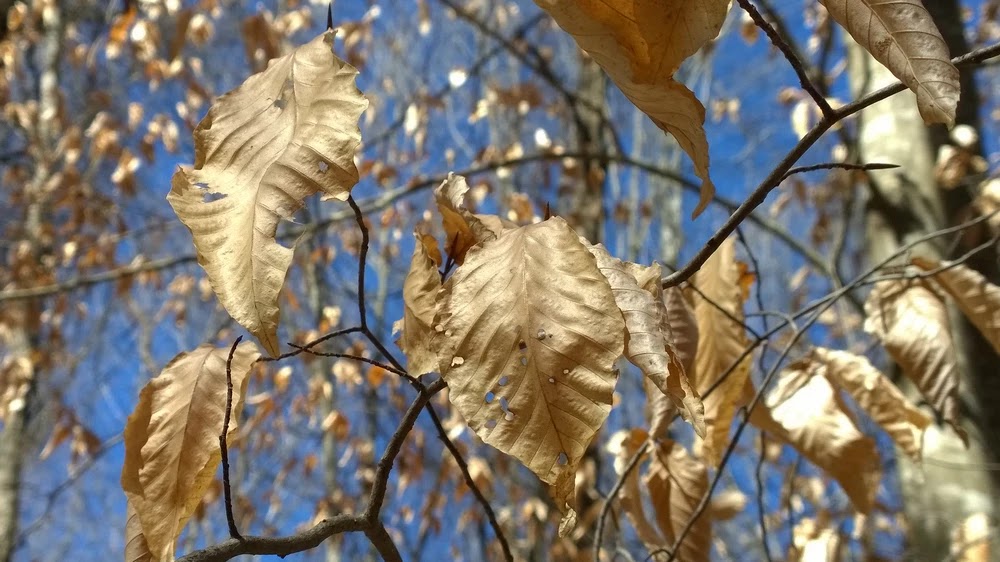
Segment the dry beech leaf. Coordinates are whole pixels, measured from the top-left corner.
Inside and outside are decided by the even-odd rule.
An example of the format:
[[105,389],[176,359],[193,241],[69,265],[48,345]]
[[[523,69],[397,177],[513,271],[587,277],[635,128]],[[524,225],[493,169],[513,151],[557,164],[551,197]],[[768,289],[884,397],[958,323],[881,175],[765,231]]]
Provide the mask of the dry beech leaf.
[[616,303],[624,318],[626,328],[625,357],[638,367],[659,392],[668,397],[681,412],[685,420],[691,423],[700,436],[705,436],[704,405],[689,383],[683,367],[663,328],[664,315],[660,284],[662,274],[658,265],[648,267],[635,264],[625,264],[609,254],[603,245],[588,245],[588,249],[594,256],[601,273],[605,276],[612,289]]
[[742,322],[744,317],[740,269],[735,257],[735,240],[731,238],[726,240],[695,275],[693,285],[697,290],[691,291],[699,335],[693,380],[696,391],[703,397],[724,375],[726,377],[711,394],[703,398],[707,433],[704,443],[707,458],[712,466],[718,466],[728,442],[731,424],[749,376],[752,358],[750,354],[740,359],[749,345]]
[[239,87],[218,99],[194,132],[196,160],[193,169],[179,169],[174,176],[168,200],[181,221],[191,230],[199,258],[219,299],[234,320],[250,331],[273,357],[280,352],[276,333],[280,313],[278,299],[294,251],[274,240],[279,223],[300,209],[305,198],[321,191],[327,196],[345,200],[359,176],[353,159],[360,140],[358,121],[368,102],[355,86],[356,70],[331,52],[335,33],[330,30],[289,55],[272,61],[264,72],[251,76]]
[[[227,390],[226,368],[229,349],[203,345],[192,351],[179,354],[153,379],[143,388],[136,408],[129,417],[124,433],[125,459],[121,477],[122,487],[138,515],[142,533],[155,559],[172,559],[175,541],[202,498],[220,462],[219,435],[222,429]],[[234,390],[230,433],[235,431],[245,395],[247,375],[260,354],[253,342],[243,342],[236,350],[231,369]],[[130,528],[127,532],[131,538],[136,535]]]
[[431,340],[434,334],[431,325],[434,320],[437,293],[441,286],[441,276],[423,240],[418,235],[414,245],[414,251],[409,271],[404,281],[403,290],[404,316],[396,325],[401,327],[402,332],[396,343],[403,350],[407,357],[407,367],[410,373],[417,376],[438,370],[437,357],[431,347]]
[[151,553],[142,530],[142,526],[137,512],[131,501],[129,501],[127,507],[126,535],[125,542],[125,562],[155,562]]
[[[672,287],[662,291],[663,315],[661,326],[668,340],[672,345],[689,381],[694,380],[695,359],[697,351],[699,335],[697,322],[690,304],[679,287]],[[661,439],[667,437],[667,431],[673,419],[675,410],[673,402],[661,393],[655,393],[647,386],[646,390],[650,424],[650,433],[653,437]],[[702,420],[704,415],[704,404],[701,408]],[[655,283],[660,287],[659,280]]]
[[873,507],[880,478],[880,461],[874,441],[860,432],[849,415],[831,383],[818,373],[807,360],[793,364],[782,372],[777,387],[764,403],[758,403],[751,414],[751,422],[774,437],[791,445],[815,465],[837,480],[857,510],[862,513],[869,513]]
[[964,265],[950,262],[939,262],[917,257],[913,261],[915,265],[926,271],[930,271],[945,267],[930,278],[947,292],[970,322],[977,327],[987,341],[1000,353],[1000,287],[991,283],[980,273]]
[[834,562],[840,560],[841,539],[837,529],[830,526],[829,518],[821,516],[821,522],[811,518],[804,519],[797,524],[793,532],[793,543],[788,559],[792,562]]
[[891,380],[873,366],[865,357],[846,352],[820,348],[813,350],[814,368],[825,376],[834,386],[847,392],[869,416],[885,430],[898,446],[916,461],[920,462],[924,431],[931,424],[931,419],[909,402]]
[[685,0],[628,0],[609,3],[595,1],[557,0],[536,0],[537,4],[552,16],[605,71],[633,104],[651,118],[658,127],[674,136],[694,163],[696,173],[703,180],[700,201],[693,214],[699,215],[714,197],[715,189],[709,177],[709,151],[704,127],[705,109],[692,92],[673,78],[673,74],[683,61],[717,36],[729,10],[729,0],[704,0],[697,2]]
[[470,189],[464,177],[450,172],[448,177],[434,192],[438,208],[441,214],[445,235],[444,247],[447,253],[454,259],[457,264],[462,265],[469,248],[496,238],[497,234],[494,229],[499,223],[489,226],[478,216],[474,214],[465,207],[465,195]]
[[959,72],[951,62],[948,47],[930,15],[919,0],[820,0],[826,7],[832,18],[845,28],[855,40],[916,94],[918,109],[926,124],[939,123],[953,125],[960,91]]
[[576,469],[589,443],[610,412],[616,377],[613,364],[623,352],[625,325],[610,288],[591,255],[563,219],[557,218],[503,232],[498,239],[473,248],[439,293],[434,342],[443,378],[449,383],[449,398],[473,430],[488,444],[519,459],[545,482],[554,485],[560,505],[571,502]]
[[[639,466],[644,462],[640,460],[638,465],[633,468],[625,478],[619,497],[620,506],[634,527],[638,536],[650,551],[671,546],[669,545],[647,516],[643,503]],[[631,430],[612,437],[612,442],[615,446],[615,469],[620,478],[629,462],[637,453],[649,437],[646,432],[639,430]],[[648,457],[648,452],[643,455]]]
[[717,494],[712,499],[709,506],[712,521],[726,521],[731,519],[744,512],[748,502],[747,496],[741,492],[735,489],[730,489]]
[[[656,513],[656,519],[661,531],[672,544],[688,524],[708,489],[708,475],[706,465],[690,455],[682,445],[665,440],[654,449],[646,481]],[[708,561],[711,553],[712,523],[709,517],[701,516],[694,524],[680,547],[677,559],[691,562]]]
[[904,374],[909,377],[932,406],[968,445],[967,436],[959,421],[959,379],[956,349],[950,331],[948,314],[944,300],[924,281],[893,280],[877,283],[865,303],[866,319],[863,329],[878,338],[894,361],[900,365]]

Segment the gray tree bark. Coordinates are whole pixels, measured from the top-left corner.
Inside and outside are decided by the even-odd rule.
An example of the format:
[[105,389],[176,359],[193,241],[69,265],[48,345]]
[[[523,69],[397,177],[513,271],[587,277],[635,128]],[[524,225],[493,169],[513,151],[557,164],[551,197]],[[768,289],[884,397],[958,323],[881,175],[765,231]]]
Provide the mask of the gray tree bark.
[[[38,345],[37,321],[39,314],[37,301],[22,301],[10,305],[9,316],[15,320],[4,343],[6,356],[11,360],[7,383],[13,391],[12,400],[4,405],[2,434],[0,432],[0,562],[12,561],[16,546],[22,488],[21,483],[22,471],[30,440],[28,435],[33,413],[37,411],[38,374],[34,368],[34,352]],[[39,46],[41,57],[39,80],[39,117],[37,143],[28,149],[35,162],[35,173],[29,185],[25,187],[28,203],[24,220],[23,239],[19,249],[25,252],[22,256],[11,255],[8,259],[22,264],[35,262],[40,254],[38,242],[42,239],[46,201],[44,186],[50,176],[50,160],[57,138],[59,110],[58,74],[62,41],[63,25],[59,5],[55,4],[52,9],[43,11],[42,22],[44,37]]]
[[[923,466],[914,465],[903,455],[897,456],[909,530],[908,560],[941,561],[949,556],[952,530],[971,514],[984,513],[992,518],[996,516],[997,490],[993,476],[983,464],[995,460],[998,449],[998,411],[981,407],[1000,400],[995,369],[998,357],[957,314],[953,314],[954,335],[962,376],[961,384],[966,427],[972,443],[967,450],[952,431],[933,424],[925,437]],[[949,192],[938,187],[933,168],[937,150],[947,139],[947,131],[940,127],[928,128],[921,121],[913,94],[906,91],[864,111],[860,117],[858,146],[863,162],[886,162],[901,165],[901,169],[872,172],[865,217],[867,254],[871,262],[881,261],[909,241],[960,222],[955,215],[968,201],[968,193],[961,190]],[[854,42],[849,40],[849,65],[853,94],[863,95],[895,81],[894,77]],[[966,51],[957,0],[925,2],[949,42],[953,56]],[[977,125],[978,95],[970,76],[964,73],[962,100],[958,112],[958,123]],[[947,259],[946,239],[939,239],[916,248],[914,254]],[[983,271],[995,280],[996,272]],[[982,270],[982,262],[969,264]]]

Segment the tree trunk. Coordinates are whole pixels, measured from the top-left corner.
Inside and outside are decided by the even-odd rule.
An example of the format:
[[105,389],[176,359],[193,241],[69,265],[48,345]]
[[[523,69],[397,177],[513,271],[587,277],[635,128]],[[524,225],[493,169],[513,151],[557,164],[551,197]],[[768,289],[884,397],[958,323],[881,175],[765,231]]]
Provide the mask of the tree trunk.
[[[982,463],[994,460],[997,443],[995,412],[984,412],[980,405],[994,403],[1000,396],[995,390],[987,392],[982,382],[995,379],[996,356],[989,347],[984,348],[959,317],[953,313],[954,335],[962,374],[961,393],[971,445],[967,450],[952,431],[933,424],[925,436],[923,466],[916,466],[903,455],[896,457],[909,526],[909,560],[944,560],[949,554],[952,530],[971,514],[982,513],[995,516],[996,484]],[[872,263],[883,260],[903,244],[956,223],[956,211],[964,205],[956,200],[956,193],[943,190],[937,185],[933,166],[938,147],[947,140],[947,130],[925,127],[919,115],[913,93],[903,92],[861,113],[859,128],[859,152],[864,162],[883,162],[901,165],[900,169],[872,172],[866,214],[867,254]],[[848,38],[851,83],[855,95],[862,95],[896,81],[888,71]],[[925,3],[950,42],[953,54],[961,52],[962,27],[956,0]],[[963,76],[963,90],[958,122],[975,121],[978,100],[972,80]],[[914,254],[946,259],[946,239],[938,239],[914,249]]]

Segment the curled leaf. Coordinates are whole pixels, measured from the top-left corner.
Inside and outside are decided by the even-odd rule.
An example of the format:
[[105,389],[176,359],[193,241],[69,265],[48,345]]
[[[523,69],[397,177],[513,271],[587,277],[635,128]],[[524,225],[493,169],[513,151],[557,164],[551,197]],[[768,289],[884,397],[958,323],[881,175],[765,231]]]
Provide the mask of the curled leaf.
[[[127,422],[124,434],[125,460],[121,476],[122,487],[141,524],[141,532],[154,559],[172,559],[175,541],[205,493],[220,462],[219,436],[222,430],[227,394],[226,367],[230,349],[203,345],[192,351],[179,354],[141,392],[139,402]],[[232,381],[234,389],[229,433],[234,432],[242,409],[247,377],[253,364],[260,355],[253,342],[244,342],[237,348],[231,367]],[[139,535],[133,523],[127,530],[128,538],[137,540]],[[136,553],[141,543],[135,542]]]
[[864,329],[878,338],[894,361],[899,364],[904,374],[914,382],[922,394],[967,444],[967,436],[959,421],[958,372],[957,355],[951,334],[945,301],[924,281],[893,280],[877,283],[865,303],[866,318]]
[[[417,235],[409,271],[404,281],[403,292],[404,316],[396,325],[401,326],[402,333],[396,342],[407,356],[407,366],[410,373],[417,376],[438,370],[437,357],[431,346],[431,340],[434,334],[431,325],[434,319],[437,293],[441,286],[441,276],[429,252],[425,239]],[[436,249],[436,243],[431,245]]]
[[191,230],[198,256],[220,301],[235,320],[253,334],[273,357],[279,353],[277,329],[280,312],[278,297],[294,251],[276,242],[277,225],[302,207],[305,198],[318,192],[344,200],[359,177],[353,158],[361,139],[357,122],[368,103],[355,85],[356,70],[332,53],[335,32],[328,31],[289,55],[272,61],[264,72],[251,76],[240,86],[218,99],[195,131],[195,163],[193,169],[179,169],[174,176],[167,199],[182,222]]
[[[743,324],[743,291],[740,284],[741,274],[735,255],[735,240],[730,238],[710,257],[694,277],[692,295],[699,335],[694,371],[694,386],[704,402],[707,436],[704,441],[705,455],[712,465],[718,466],[727,443],[733,418],[740,402],[749,376],[752,358],[751,354],[744,354],[749,345]],[[705,395],[715,386],[711,394]]]
[[536,0],[537,4],[552,16],[605,71],[633,104],[651,118],[658,127],[675,137],[682,148],[693,161],[697,175],[703,180],[700,199],[693,216],[700,214],[714,197],[715,189],[709,177],[709,150],[704,127],[705,109],[691,91],[674,79],[673,74],[685,59],[717,36],[729,10],[729,0],[703,0],[696,2],[684,0],[629,0],[614,3],[568,0]]
[[441,214],[446,237],[445,242],[445,250],[459,265],[463,264],[467,252],[474,246],[496,238],[502,226],[498,218],[492,217],[489,223],[465,207],[465,195],[470,189],[464,176],[449,173],[448,177],[434,192],[436,203]]
[[913,263],[927,272],[938,271],[930,278],[949,294],[963,313],[978,329],[987,341],[1000,353],[1000,287],[991,283],[980,273],[962,264],[947,262],[939,262],[923,258],[916,258]]
[[857,510],[868,514],[873,507],[880,477],[880,460],[874,442],[859,431],[829,381],[814,370],[814,365],[807,360],[793,364],[781,373],[778,386],[763,404],[758,404],[751,413],[751,423],[792,446],[817,466],[825,471],[839,483]]
[[670,441],[659,444],[652,454],[652,459],[646,481],[656,512],[656,518],[661,531],[671,542],[675,542],[685,528],[691,523],[691,528],[679,549],[677,559],[694,562],[710,560],[712,528],[711,518],[704,514],[692,523],[692,518],[708,488],[708,474],[706,464],[691,456],[683,446]]
[[926,123],[954,124],[960,89],[959,72],[951,62],[948,47],[930,15],[919,0],[820,0],[826,7],[832,18],[845,28],[857,42],[916,94],[919,112]]
[[921,450],[924,431],[931,422],[930,418],[910,403],[889,378],[875,368],[865,357],[842,351],[818,348],[813,351],[813,367],[817,374],[822,374],[835,386],[847,392],[869,416],[885,430],[901,449],[918,462],[921,458]]

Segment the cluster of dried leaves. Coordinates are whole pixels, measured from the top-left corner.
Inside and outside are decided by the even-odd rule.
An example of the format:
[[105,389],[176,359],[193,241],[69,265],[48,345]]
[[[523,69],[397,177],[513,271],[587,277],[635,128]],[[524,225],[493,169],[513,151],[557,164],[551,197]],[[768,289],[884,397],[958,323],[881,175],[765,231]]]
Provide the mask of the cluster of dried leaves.
[[[874,442],[857,428],[860,411],[881,425],[905,453],[919,461],[923,431],[931,421],[864,357],[844,351],[818,348],[788,366],[762,402],[750,378],[753,346],[744,327],[743,305],[748,289],[747,267],[736,260],[734,240],[726,239],[686,286],[664,288],[660,266],[623,262],[580,236],[560,217],[524,225],[473,212],[465,203],[465,178],[451,175],[434,193],[444,236],[418,231],[404,291],[405,314],[397,325],[411,376],[439,373],[447,383],[449,400],[483,441],[516,458],[548,484],[565,515],[562,532],[572,529],[575,477],[581,459],[611,410],[620,357],[641,369],[649,391],[650,428],[622,437],[618,450],[621,461],[639,455],[646,467],[641,486],[637,470],[625,475],[622,501],[642,540],[653,550],[667,549],[687,535],[678,556],[686,560],[708,559],[712,519],[698,517],[711,472],[725,463],[731,427],[739,409],[747,407],[750,421],[779,441],[787,443],[839,482],[858,512],[873,509],[880,465]],[[218,99],[195,132],[196,163],[176,173],[168,200],[193,236],[199,259],[222,306],[274,356],[279,355],[279,297],[293,254],[275,239],[279,222],[288,219],[314,193],[344,201],[359,178],[353,158],[361,140],[358,121],[368,102],[353,84],[357,70],[333,54],[334,31],[328,31]],[[170,559],[179,533],[201,499],[220,461],[218,446],[229,382],[235,387],[231,419],[237,420],[246,390],[246,376],[259,354],[254,344],[244,342],[227,364],[228,350],[206,346],[178,356],[144,390],[125,431],[126,460],[121,483],[129,497],[128,559]],[[607,72],[628,98],[682,144],[703,181],[697,215],[713,198],[702,104],[672,76],[682,62],[716,36],[730,8],[728,0],[667,3],[639,0],[614,9],[601,3],[540,0],[540,4]],[[945,306],[950,298],[1000,351],[1000,290],[963,266],[918,259],[898,277],[877,282],[866,306],[865,330],[877,337],[934,409],[961,433],[957,412],[957,374]],[[942,40],[919,2],[827,1],[829,13],[915,92],[926,121],[953,123],[959,82]],[[669,439],[666,430],[678,412],[700,436],[691,451]],[[651,521],[644,512],[642,494],[649,494],[657,514]]]

